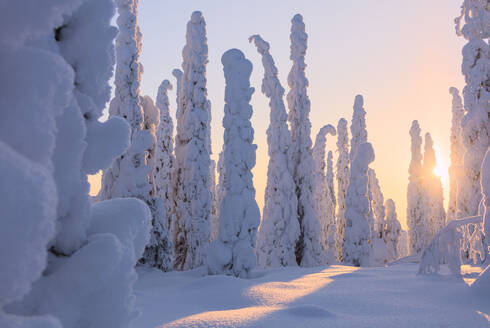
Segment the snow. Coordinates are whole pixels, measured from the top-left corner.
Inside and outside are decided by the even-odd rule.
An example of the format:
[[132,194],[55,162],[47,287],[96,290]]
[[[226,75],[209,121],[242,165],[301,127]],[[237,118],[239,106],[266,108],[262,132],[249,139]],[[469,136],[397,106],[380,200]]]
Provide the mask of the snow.
[[285,89],[281,86],[278,76],[278,71],[269,50],[271,46],[258,35],[250,36],[250,42],[253,41],[258,51],[262,56],[262,63],[264,67],[264,77],[262,81],[262,92],[269,98],[270,114],[270,124],[267,130],[267,137],[269,160],[267,172],[267,181],[262,221],[258,234],[257,247],[257,261],[259,266],[288,266],[297,265],[295,251],[295,247],[298,242],[300,231],[299,222],[297,218],[297,199],[291,169],[291,160],[289,146],[291,138],[287,123],[287,114],[283,98]]
[[251,270],[255,268],[256,264],[255,246],[257,229],[260,222],[260,212],[256,202],[251,170],[255,165],[256,158],[255,154],[257,146],[253,142],[254,132],[250,120],[253,110],[249,103],[254,89],[250,87],[250,76],[252,72],[252,63],[246,59],[241,51],[236,49],[232,49],[225,52],[221,58],[226,82],[225,95],[225,105],[223,123],[224,130],[223,159],[223,169],[220,174],[224,174],[223,197],[220,201],[219,214],[219,234],[217,239],[210,245],[206,260],[207,267],[210,274],[227,274],[245,278],[250,276]]
[[399,221],[398,221],[395,204],[392,199],[387,199],[385,203],[386,214],[385,217],[386,219],[383,234],[383,238],[385,242],[388,254],[386,258],[388,262],[393,261],[401,257],[398,250],[398,245],[401,241],[401,226]]
[[137,306],[143,314],[135,321],[132,327],[194,327],[279,327],[283,328],[294,327],[401,327],[488,327],[488,316],[490,312],[490,303],[486,297],[477,298],[471,294],[467,285],[460,279],[436,279],[432,277],[416,276],[416,264],[400,264],[381,268],[360,268],[337,265],[311,268],[291,267],[256,271],[254,279],[238,279],[227,276],[203,276],[199,269],[182,273],[172,272],[164,273],[154,270],[139,270],[139,279],[135,287]]

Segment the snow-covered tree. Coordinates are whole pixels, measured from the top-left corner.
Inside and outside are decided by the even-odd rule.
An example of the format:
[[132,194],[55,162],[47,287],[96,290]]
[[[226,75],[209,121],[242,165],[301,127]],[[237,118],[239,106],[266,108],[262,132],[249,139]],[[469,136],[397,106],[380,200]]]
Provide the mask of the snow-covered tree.
[[315,166],[314,191],[314,200],[315,208],[319,218],[321,227],[324,262],[332,262],[335,257],[335,244],[334,240],[335,236],[335,209],[332,202],[330,192],[327,184],[326,173],[325,151],[326,143],[326,138],[328,134],[335,136],[336,132],[335,127],[329,124],[322,127],[318,133],[315,140],[315,144],[313,148],[313,158]]
[[[159,215],[154,215],[153,220],[152,240],[145,250],[145,255],[146,263],[167,272],[172,269],[173,261],[172,225],[173,207],[173,203],[171,183],[171,177],[174,160],[173,153],[173,123],[169,113],[169,107],[168,90],[172,90],[172,86],[168,80],[164,80],[159,87],[156,102],[156,106],[159,111],[159,124],[155,133],[156,140],[154,149],[151,159],[152,175],[151,173],[153,191],[152,195],[157,203],[163,202],[164,211],[160,211]],[[145,107],[145,126],[147,123],[147,108],[151,104],[147,104]]]
[[184,73],[181,77],[179,103],[177,113],[177,133],[175,143],[175,157],[174,182],[175,212],[176,216],[174,241],[175,253],[175,268],[179,270],[191,269],[202,265],[205,257],[210,240],[210,231],[212,204],[212,195],[210,189],[210,156],[211,152],[210,143],[210,103],[207,99],[206,78],[206,65],[208,61],[208,50],[206,34],[206,23],[200,11],[192,12],[191,18],[187,25],[186,44],[182,52],[183,58],[182,68]]
[[338,260],[342,260],[342,252],[345,227],[345,219],[344,215],[346,206],[345,201],[347,190],[349,183],[350,173],[349,168],[350,164],[349,155],[349,140],[347,126],[347,121],[343,118],[341,118],[338,123],[337,128],[338,137],[337,138],[337,148],[338,156],[336,165],[337,173],[336,177],[337,183],[337,197],[338,205],[336,225],[336,230],[337,242],[336,246],[337,250],[337,256]]
[[252,70],[252,63],[244,57],[243,53],[235,48],[224,53],[221,60],[223,65],[226,83],[225,96],[225,114],[223,119],[224,135],[223,154],[225,181],[223,188],[223,198],[220,204],[219,217],[219,237],[210,246],[206,261],[209,274],[218,274],[223,273],[240,277],[249,277],[251,271],[256,265],[256,257],[254,252],[257,231],[260,221],[260,212],[256,202],[251,169],[255,166],[256,158],[255,154],[257,146],[253,144],[254,131],[251,125],[252,107],[249,103],[254,89],[250,87],[250,77]]
[[356,95],[354,103],[353,112],[352,122],[350,127],[352,138],[350,142],[350,162],[354,161],[358,147],[363,143],[367,143],[367,133],[365,115],[366,117],[366,112],[363,106],[363,99],[362,95]]
[[374,161],[374,152],[370,143],[363,143],[358,145],[356,155],[351,163],[350,172],[350,182],[347,192],[345,218],[346,222],[342,255],[344,262],[357,266],[366,266],[370,264],[370,230],[369,225],[371,213],[368,195],[368,167],[370,163]]
[[433,147],[433,142],[430,133],[425,133],[423,170],[423,186],[428,203],[428,218],[427,231],[428,235],[426,240],[429,241],[445,226],[446,215],[443,202],[443,191],[440,177],[439,177],[434,174],[434,170],[436,166],[436,159]]
[[119,116],[127,120],[131,127],[131,146],[125,153],[112,162],[112,166],[104,171],[101,188],[98,198],[102,200],[111,199],[119,197],[135,197],[150,202],[150,193],[152,188],[149,182],[150,167],[147,163],[147,152],[152,146],[152,136],[143,129],[144,118],[142,102],[140,95],[140,84],[143,68],[139,60],[142,46],[140,29],[137,23],[137,14],[138,0],[121,0],[117,2],[119,14],[117,20],[119,31],[116,38],[116,60],[115,85],[115,95],[110,104],[109,117]]
[[291,142],[290,146],[292,162],[291,167],[298,203],[298,217],[301,233],[295,250],[297,263],[303,266],[314,266],[323,264],[323,251],[320,221],[315,208],[313,195],[314,181],[314,164],[312,154],[312,143],[310,134],[311,124],[309,119],[310,103],[307,93],[308,80],[305,75],[305,57],[307,45],[307,36],[301,14],[297,14],[293,17],[290,37],[291,43],[291,52],[290,59],[294,62],[288,77],[288,82],[290,89],[287,96],[289,111],[288,117],[291,129]]
[[381,190],[378,179],[374,170],[370,168],[368,171],[369,185],[369,194],[371,198],[370,201],[372,208],[374,221],[371,227],[372,231],[371,232],[372,238],[383,238],[383,233],[385,222],[385,214],[384,197]]
[[405,230],[401,230],[400,235],[400,236],[397,247],[397,251],[399,258],[405,257],[409,255],[408,244],[408,232]]
[[387,261],[393,261],[400,257],[398,253],[398,247],[400,239],[401,233],[401,226],[398,220],[394,201],[391,199],[387,199],[385,203],[386,214],[385,217],[386,218],[384,227],[383,238],[385,242],[387,248],[388,256]]
[[329,151],[327,155],[327,162],[326,173],[325,178],[326,176],[327,190],[328,196],[333,205],[334,215],[335,217],[335,211],[337,202],[335,194],[334,184],[334,180],[333,159],[333,152]]
[[210,162],[210,188],[212,199],[211,219],[210,228],[210,241],[214,241],[218,237],[219,229],[219,217],[218,215],[219,211],[219,207],[217,191],[216,178],[216,163],[213,159]]
[[459,185],[461,177],[461,172],[463,164],[464,148],[462,140],[462,131],[461,127],[464,111],[461,98],[458,89],[451,87],[449,90],[452,96],[452,119],[450,139],[450,159],[451,163],[449,169],[449,189],[450,187],[447,215],[447,222],[457,218],[457,212],[458,204],[457,206]]
[[[458,36],[462,36],[468,41],[462,51],[463,58],[462,69],[466,84],[463,90],[464,106],[466,111],[462,120],[462,138],[465,149],[463,164],[463,171],[458,190],[458,217],[476,216],[481,198],[480,181],[480,166],[490,143],[490,87],[490,48],[489,44],[490,30],[490,7],[485,0],[463,0],[461,16],[456,19],[456,32]],[[465,23],[461,29],[463,18]]]
[[262,62],[264,69],[264,77],[262,81],[262,92],[269,98],[270,114],[270,124],[267,130],[267,136],[269,160],[262,222],[259,230],[257,244],[257,264],[262,267],[270,266],[274,267],[296,265],[295,247],[298,242],[300,233],[299,222],[297,218],[297,200],[295,192],[295,186],[290,169],[290,160],[289,147],[291,138],[287,123],[287,115],[284,102],[284,89],[281,85],[278,76],[278,72],[273,59],[269,51],[270,45],[258,35],[254,35],[249,40],[254,43],[262,57]]
[[421,147],[422,143],[422,139],[420,135],[421,130],[419,126],[418,121],[414,120],[410,128],[411,144],[411,160],[409,168],[409,181],[407,189],[407,220],[409,245],[408,247],[410,255],[420,254],[428,242],[427,238],[428,212],[428,206],[426,197],[423,186],[422,157]]
[[[87,176],[107,167],[115,156],[119,156],[129,144],[129,126],[123,119],[114,117],[103,123],[98,121],[110,95],[109,80],[112,74],[114,49],[112,44],[116,31],[110,24],[114,11],[113,2],[108,0],[84,0],[53,4],[22,3],[38,14],[38,19],[33,20],[31,15],[23,9],[8,11],[10,36],[2,39],[1,64],[8,97],[0,97],[1,107],[11,109],[0,114],[0,167],[5,175],[0,188],[4,197],[1,208],[2,226],[0,230],[0,259],[9,265],[1,270],[0,327],[75,327],[81,324],[92,327],[128,327],[135,315],[131,301],[134,297],[131,287],[136,279],[134,267],[149,237],[150,212],[143,202],[133,199],[110,200],[91,205],[89,200]],[[25,128],[12,132],[12,127],[21,125]],[[7,304],[9,314],[3,313]]]

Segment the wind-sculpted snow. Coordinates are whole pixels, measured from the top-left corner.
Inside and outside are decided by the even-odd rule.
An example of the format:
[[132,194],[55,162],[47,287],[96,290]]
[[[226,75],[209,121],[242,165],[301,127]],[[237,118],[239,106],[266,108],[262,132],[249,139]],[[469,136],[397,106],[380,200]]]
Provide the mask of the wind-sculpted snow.
[[296,193],[298,201],[298,217],[301,231],[296,248],[296,257],[297,263],[303,266],[313,266],[323,264],[323,253],[321,227],[319,217],[314,204],[314,163],[312,154],[311,123],[309,119],[310,103],[307,93],[308,80],[305,75],[305,58],[308,36],[305,31],[305,26],[301,14],[296,14],[292,20],[290,39],[291,43],[291,53],[290,58],[293,64],[288,77],[288,82],[290,89],[287,96],[289,111],[288,119],[291,127],[291,142],[290,147],[292,163],[291,170],[296,187]]
[[373,219],[369,217],[373,214],[370,209],[368,194],[368,174],[369,164],[375,160],[374,152],[370,143],[364,143],[359,146],[350,169],[350,182],[347,192],[345,217],[346,221],[345,234],[342,255],[344,262],[358,266],[366,266],[370,264],[370,233],[369,222]]
[[336,244],[337,254],[337,260],[342,260],[342,252],[345,228],[345,209],[346,207],[345,200],[349,183],[350,174],[349,145],[349,140],[347,126],[347,120],[341,118],[338,123],[337,128],[337,148],[338,156],[336,165],[337,173],[336,177],[337,181],[337,191],[338,195],[337,197],[338,207],[336,225],[336,236],[337,240]]
[[360,145],[367,142],[367,133],[365,117],[366,116],[366,112],[363,106],[364,102],[362,95],[356,95],[353,108],[353,112],[352,123],[350,128],[352,137],[350,144],[350,161],[352,162]]
[[335,136],[336,132],[335,127],[329,124],[322,127],[318,133],[315,140],[315,144],[313,148],[313,157],[315,165],[314,192],[314,201],[320,222],[322,235],[323,259],[324,263],[332,263],[335,257],[335,210],[327,182],[325,169],[326,167],[325,156],[326,138],[328,134]]
[[251,170],[255,165],[256,158],[255,154],[257,146],[253,143],[254,131],[251,125],[252,107],[249,103],[254,89],[250,87],[249,81],[252,70],[252,63],[244,57],[243,53],[235,48],[224,53],[221,59],[226,82],[225,97],[225,114],[223,119],[224,135],[224,141],[222,154],[224,169],[220,172],[224,175],[223,197],[220,203],[219,218],[219,237],[210,245],[206,261],[209,274],[226,274],[244,278],[250,277],[251,270],[256,267],[256,256],[254,251],[257,231],[260,221],[260,212],[255,199],[255,192]]
[[297,201],[294,182],[291,173],[291,159],[289,149],[291,138],[287,123],[287,114],[283,98],[284,90],[279,81],[277,68],[269,51],[270,45],[258,35],[253,35],[249,40],[254,43],[262,57],[262,62],[264,69],[264,76],[262,82],[262,92],[269,98],[270,114],[270,124],[267,130],[267,138],[269,159],[263,216],[257,242],[257,261],[259,266],[263,267],[270,266],[275,267],[296,265],[295,247],[298,241],[300,233],[299,223],[297,217]]
[[178,71],[173,71],[178,80],[177,89],[179,96],[179,102],[177,110],[177,133],[175,143],[174,191],[176,220],[175,225],[174,245],[175,249],[175,268],[181,270],[191,269],[202,265],[205,257],[210,240],[212,197],[210,189],[210,156],[211,152],[210,143],[210,103],[207,99],[206,78],[206,65],[208,61],[208,51],[206,35],[206,24],[201,12],[192,12],[191,19],[187,25],[186,44],[183,50],[182,76]]

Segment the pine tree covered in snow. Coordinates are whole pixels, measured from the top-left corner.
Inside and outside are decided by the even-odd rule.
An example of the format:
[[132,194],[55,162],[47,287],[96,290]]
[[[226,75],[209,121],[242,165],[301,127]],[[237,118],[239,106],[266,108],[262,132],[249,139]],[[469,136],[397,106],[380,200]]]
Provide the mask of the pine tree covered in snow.
[[[463,36],[468,42],[463,48],[462,52],[463,56],[462,70],[466,84],[463,90],[464,106],[466,111],[462,120],[462,138],[465,149],[463,164],[463,170],[458,191],[458,207],[459,217],[472,216],[478,214],[478,206],[481,199],[480,180],[480,166],[490,143],[490,108],[489,104],[490,98],[490,48],[489,44],[490,30],[490,7],[486,0],[464,0],[461,15],[455,20],[457,24],[456,29],[458,36]],[[461,29],[463,17],[465,24]]]
[[335,215],[335,211],[337,202],[336,199],[334,185],[334,180],[333,159],[333,152],[329,150],[327,157],[327,161],[326,176],[327,186],[328,190],[327,190],[329,198],[332,203],[334,211],[334,217]]
[[374,170],[370,168],[368,171],[369,185],[369,194],[371,198],[370,200],[372,208],[374,221],[371,227],[372,231],[371,232],[372,238],[383,238],[383,233],[385,222],[385,214],[384,197],[381,190],[378,179]]
[[385,203],[386,214],[385,217],[386,218],[384,227],[383,238],[385,242],[387,248],[388,256],[387,261],[393,261],[400,257],[400,255],[398,252],[398,245],[400,240],[401,232],[401,226],[398,220],[394,201],[391,199],[387,199]]
[[350,164],[349,155],[349,140],[347,126],[347,122],[343,117],[338,121],[337,130],[338,136],[336,145],[337,145],[338,158],[336,164],[337,172],[336,179],[337,179],[338,207],[336,225],[336,234],[337,242],[336,246],[337,250],[337,258],[342,261],[342,252],[345,227],[345,219],[344,215],[346,206],[345,204],[345,200],[349,183],[350,173],[349,168]]
[[355,158],[358,147],[363,143],[367,143],[367,133],[365,117],[366,116],[366,112],[363,107],[363,97],[360,95],[356,95],[353,109],[353,114],[351,126],[350,128],[352,137],[350,144],[350,161],[352,162]]
[[449,170],[449,188],[450,186],[447,216],[447,222],[457,218],[459,185],[461,178],[461,174],[463,162],[464,150],[462,139],[462,130],[461,125],[464,113],[462,102],[458,89],[451,87],[449,90],[452,96],[452,119],[450,139],[451,149],[450,157],[451,163]]
[[[100,0],[66,1],[61,4],[40,4],[33,2],[28,4],[39,16],[32,21],[25,10],[13,12],[22,28],[12,27],[12,41],[3,37],[2,67],[13,93],[22,89],[23,96],[2,98],[2,108],[13,109],[1,114],[0,154],[2,170],[8,177],[2,184],[2,195],[8,196],[15,187],[15,199],[7,199],[6,204],[18,205],[16,209],[2,206],[1,259],[10,263],[0,273],[2,283],[1,294],[0,327],[74,327],[82,324],[92,327],[127,327],[135,314],[132,308],[132,285],[136,279],[134,265],[142,253],[149,236],[150,214],[144,203],[134,199],[104,201],[92,206],[89,201],[87,175],[104,168],[129,145],[129,125],[121,118],[111,118],[104,123],[98,122],[110,94],[108,81],[112,73],[115,29],[109,25],[115,10],[112,1]],[[12,134],[8,127],[21,125],[27,128]],[[3,312],[4,305],[13,301],[18,301],[7,305],[8,315]],[[5,67],[24,68],[25,72],[9,69]],[[25,189],[25,198],[18,192]],[[22,142],[22,146],[16,147],[15,142]],[[3,250],[9,250],[10,255],[4,254]],[[16,184],[9,186],[8,180]]]
[[291,43],[291,59],[294,63],[288,76],[288,83],[290,87],[287,97],[289,112],[288,118],[291,126],[291,154],[292,162],[291,168],[296,187],[296,193],[298,201],[298,216],[300,227],[300,236],[295,250],[297,263],[303,266],[314,266],[323,264],[323,252],[321,230],[318,214],[315,209],[313,193],[314,183],[314,164],[312,154],[312,143],[310,134],[311,124],[309,119],[310,103],[307,93],[308,80],[306,79],[305,72],[306,65],[304,60],[307,46],[307,36],[302,16],[297,14],[293,17],[290,37]]
[[374,150],[369,142],[358,145],[356,154],[350,168],[350,182],[347,192],[345,217],[346,223],[342,253],[343,262],[358,266],[366,266],[370,264],[370,232],[369,225],[371,212],[368,195],[368,166],[374,159]]
[[206,78],[206,65],[208,61],[208,52],[205,22],[201,12],[192,12],[191,19],[187,24],[186,43],[182,53],[183,57],[182,69],[184,74],[181,76],[179,102],[177,113],[177,134],[175,142],[175,157],[174,184],[175,210],[176,216],[174,241],[175,253],[175,268],[181,270],[191,269],[202,265],[205,257],[210,240],[210,231],[212,204],[212,195],[210,189],[210,156],[211,152],[210,143],[210,103],[207,99]]
[[320,223],[321,227],[324,262],[332,262],[335,257],[335,244],[334,240],[335,236],[335,210],[327,183],[326,174],[325,150],[326,144],[326,138],[328,134],[335,136],[336,132],[335,128],[329,124],[322,127],[318,133],[315,140],[315,144],[313,148],[313,158],[315,166],[314,191],[314,202]]
[[290,170],[290,160],[289,147],[291,138],[287,123],[287,115],[283,99],[284,90],[279,81],[277,68],[269,51],[270,45],[258,35],[250,37],[250,42],[254,41],[257,51],[261,54],[264,71],[264,77],[262,81],[262,92],[269,98],[270,114],[270,124],[267,130],[267,138],[269,159],[263,216],[257,242],[257,264],[262,267],[270,266],[275,267],[296,265],[295,246],[298,241],[300,233],[299,223],[297,217],[297,201],[294,182]]
[[417,120],[414,120],[410,129],[411,143],[411,160],[409,168],[409,181],[407,189],[407,220],[409,245],[408,247],[410,255],[420,254],[428,242],[427,237],[428,213],[426,196],[423,188],[422,157],[421,149],[422,141],[420,134],[421,131]]
[[[156,201],[162,201],[165,210],[161,212],[161,216],[154,216],[153,221],[153,228],[152,235],[154,247],[147,247],[145,258],[149,260],[151,266],[157,267],[164,271],[168,271],[172,269],[173,263],[172,222],[173,212],[173,203],[171,183],[171,175],[174,162],[173,149],[173,123],[169,113],[169,107],[168,90],[172,90],[172,86],[168,80],[164,80],[159,87],[156,102],[156,106],[159,110],[159,124],[155,133],[156,139],[154,153],[151,160],[153,195]],[[145,106],[145,116],[148,114]]]
[[423,171],[423,185],[428,203],[428,218],[427,231],[428,235],[426,240],[429,241],[445,226],[446,215],[443,202],[443,191],[440,177],[439,177],[434,174],[434,170],[436,166],[436,159],[433,147],[433,142],[430,133],[425,133]]
[[137,22],[137,0],[121,0],[117,2],[119,15],[117,19],[119,30],[116,40],[116,52],[115,95],[110,104],[109,113],[110,117],[123,117],[131,125],[131,146],[125,153],[114,161],[111,167],[104,171],[101,188],[98,198],[102,200],[111,199],[119,197],[135,197],[149,202],[151,187],[148,177],[150,168],[146,161],[147,152],[152,146],[152,137],[147,131],[143,130],[143,110],[139,93],[141,76],[143,68],[139,61],[141,50],[141,34]]
[[398,255],[400,258],[405,257],[409,255],[408,244],[408,232],[405,230],[401,230],[400,237],[398,242],[397,249]]
[[245,278],[249,276],[250,272],[256,265],[256,257],[254,252],[257,229],[260,222],[260,212],[255,199],[255,192],[251,170],[255,165],[255,154],[257,146],[253,144],[254,131],[251,125],[252,108],[249,103],[254,89],[250,87],[249,81],[252,70],[252,63],[245,58],[242,52],[236,49],[231,49],[223,54],[222,59],[226,83],[225,96],[225,114],[223,119],[224,135],[223,155],[225,180],[223,188],[223,198],[220,204],[219,217],[219,238],[211,244],[206,262],[209,274],[216,274],[223,273]]

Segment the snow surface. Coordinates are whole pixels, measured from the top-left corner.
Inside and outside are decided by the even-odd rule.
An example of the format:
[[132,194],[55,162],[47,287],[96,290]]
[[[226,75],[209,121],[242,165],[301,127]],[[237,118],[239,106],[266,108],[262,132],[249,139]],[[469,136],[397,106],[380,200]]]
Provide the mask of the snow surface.
[[135,286],[136,304],[143,314],[133,323],[133,328],[150,327],[264,327],[271,328],[306,327],[310,328],[339,327],[464,327],[481,328],[489,326],[490,302],[487,297],[475,297],[463,280],[449,277],[416,276],[417,265],[409,263],[379,268],[359,268],[338,265],[312,268],[290,267],[256,271],[254,279],[239,279],[228,276],[204,276],[201,269],[191,271],[162,273],[156,270],[140,269],[139,278]]

